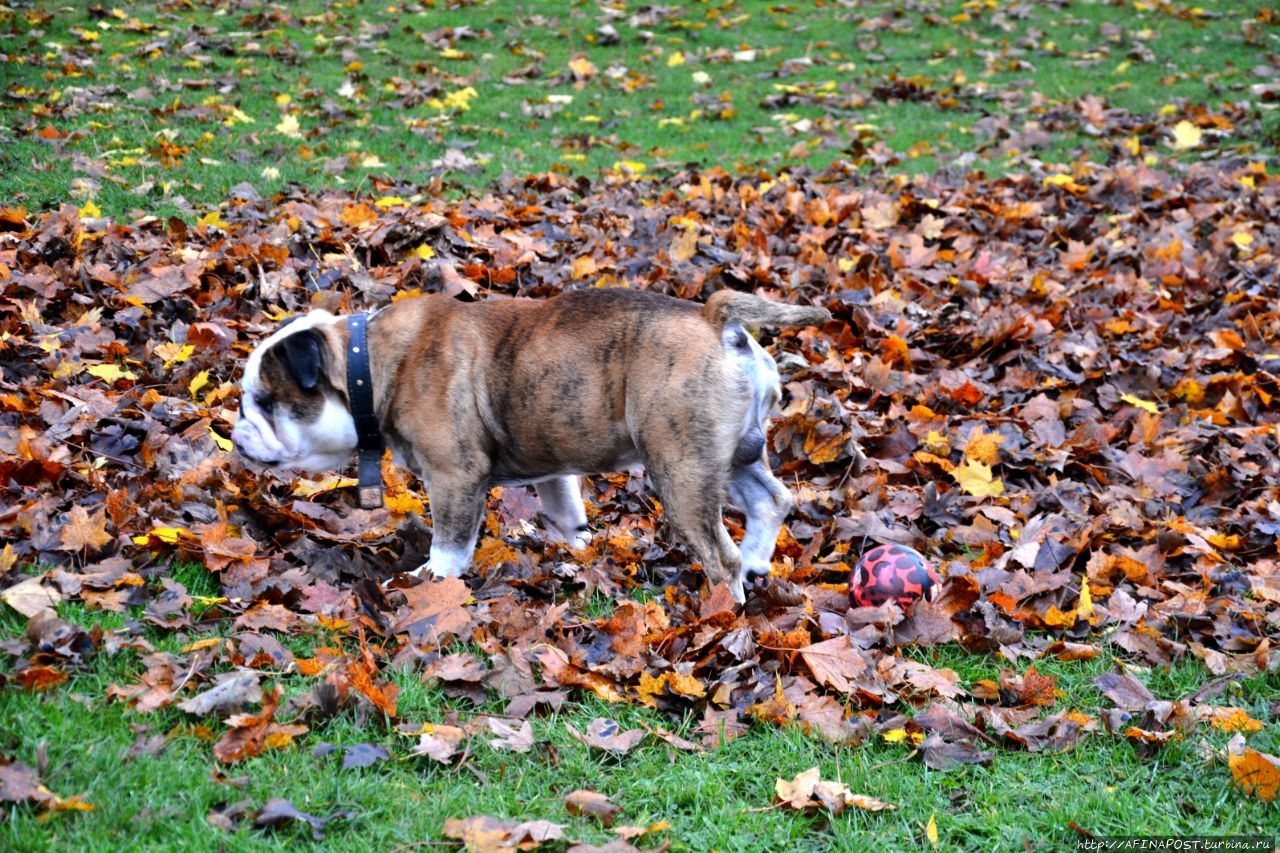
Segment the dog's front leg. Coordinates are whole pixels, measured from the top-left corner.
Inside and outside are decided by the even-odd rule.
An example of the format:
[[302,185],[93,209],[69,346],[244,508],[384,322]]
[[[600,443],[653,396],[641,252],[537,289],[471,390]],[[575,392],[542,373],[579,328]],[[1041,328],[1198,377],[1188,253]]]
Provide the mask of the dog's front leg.
[[484,484],[471,478],[456,479],[434,478],[429,488],[429,501],[432,520],[433,537],[428,561],[413,574],[420,574],[424,569],[437,577],[456,577],[462,575],[470,566],[485,505],[486,490]]

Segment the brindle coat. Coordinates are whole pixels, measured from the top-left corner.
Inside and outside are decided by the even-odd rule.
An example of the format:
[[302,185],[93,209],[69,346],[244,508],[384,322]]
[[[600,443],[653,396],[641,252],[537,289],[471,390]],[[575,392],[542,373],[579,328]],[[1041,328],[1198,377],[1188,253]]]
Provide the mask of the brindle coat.
[[[547,300],[503,299],[471,304],[436,295],[398,300],[369,320],[369,342],[376,416],[393,455],[428,483],[434,534],[427,570],[454,576],[468,568],[490,485],[534,483],[550,520],[576,546],[590,540],[576,477],[643,463],[673,527],[692,549],[712,582],[729,582],[737,599],[744,599],[743,579],[767,574],[778,530],[792,499],[769,471],[764,446],[765,421],[780,392],[775,364],[741,326],[815,324],[830,317],[824,309],[780,304],[727,290],[715,294],[705,306],[648,293],[619,289],[572,291]],[[243,454],[268,464],[319,468],[356,447],[346,393],[346,323],[322,312],[314,312],[264,341],[245,368],[242,420],[232,437]],[[739,550],[726,532],[720,512],[726,492],[747,516],[747,533]]]

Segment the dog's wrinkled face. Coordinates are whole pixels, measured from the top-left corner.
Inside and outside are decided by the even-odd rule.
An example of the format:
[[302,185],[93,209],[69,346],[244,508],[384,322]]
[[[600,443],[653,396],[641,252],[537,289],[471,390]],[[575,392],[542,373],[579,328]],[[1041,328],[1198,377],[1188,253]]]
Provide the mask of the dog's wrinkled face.
[[241,384],[242,392],[240,416],[231,436],[236,449],[244,456],[263,465],[317,472],[339,468],[349,462],[357,447],[357,432],[342,389],[336,384],[345,371],[341,347],[334,346],[329,332],[338,319],[328,312],[314,311],[281,327],[257,347],[248,359]]

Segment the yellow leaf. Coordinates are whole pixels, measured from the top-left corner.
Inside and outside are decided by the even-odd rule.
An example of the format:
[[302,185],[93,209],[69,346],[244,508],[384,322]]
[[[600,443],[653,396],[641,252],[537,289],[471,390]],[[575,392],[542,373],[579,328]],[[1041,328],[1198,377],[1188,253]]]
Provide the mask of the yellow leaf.
[[155,347],[154,353],[164,360],[164,369],[170,369],[175,365],[186,361],[194,352],[194,345],[180,345],[174,342],[163,342]]
[[585,80],[595,76],[597,70],[593,63],[584,55],[578,55],[569,61],[569,66],[575,77],[579,80]]
[[386,166],[385,162],[383,161],[375,154],[372,153],[364,155],[359,164],[361,168],[382,168]]
[[684,65],[686,60],[684,54],[679,51],[675,51],[667,58],[667,67],[672,68]]
[[971,436],[964,449],[964,455],[968,458],[986,465],[992,465],[999,461],[999,448],[1005,439],[999,433],[987,433],[980,426]]
[[929,430],[923,443],[930,453],[943,455],[949,454],[951,449],[950,440],[948,436],[935,430]]
[[1246,232],[1237,232],[1231,236],[1232,242],[1237,246],[1242,249],[1246,248],[1252,244],[1254,240],[1253,236]]
[[387,210],[394,207],[400,207],[405,206],[409,203],[403,198],[398,196],[385,196],[378,199],[374,202],[375,206],[383,210]]
[[926,836],[932,847],[936,849],[939,845],[939,836],[936,821],[936,814],[931,814],[930,818],[926,827]]
[[403,515],[414,514],[421,516],[426,514],[426,506],[422,499],[411,493],[405,492],[397,494],[387,494],[384,499],[384,506],[390,513]]
[[598,271],[598,267],[597,263],[593,257],[589,255],[581,255],[572,262],[571,272],[574,279],[582,279],[587,278],[593,275]]
[[123,379],[131,380],[136,379],[136,374],[115,364],[104,364],[91,365],[87,370],[89,374],[105,381],[109,384],[113,384],[117,381]]
[[842,272],[848,272],[854,268],[855,264],[854,260],[847,258],[840,258],[837,262],[839,270]]
[[288,138],[299,139],[303,137],[297,117],[292,114],[286,114],[275,127],[276,132]]
[[1082,579],[1081,590],[1077,606],[1077,611],[1081,617],[1087,618],[1093,615],[1094,611],[1091,592],[1087,579]]
[[232,451],[234,446],[232,441],[216,432],[211,424],[209,428],[209,432],[215,443],[222,451],[227,452]]
[[427,260],[435,257],[436,254],[432,247],[426,244],[422,244],[412,250],[411,254],[423,260]]
[[1152,414],[1159,414],[1159,409],[1156,403],[1142,399],[1130,394],[1126,393],[1121,395],[1121,399],[1129,404],[1148,412]]
[[197,221],[197,226],[209,226],[225,230],[229,226],[220,218],[220,211],[215,209],[198,218]]
[[1202,131],[1188,120],[1181,120],[1173,129],[1174,139],[1171,144],[1174,150],[1182,151],[1194,149],[1200,145],[1202,140]]
[[210,384],[209,375],[207,369],[196,375],[190,382],[188,388],[193,399],[195,399],[200,391]]
[[1043,185],[1048,186],[1055,186],[1066,190],[1074,194],[1079,194],[1084,192],[1086,188],[1076,183],[1073,177],[1068,174],[1057,174],[1044,178]]
[[334,474],[330,474],[319,480],[313,480],[302,478],[295,483],[291,493],[294,497],[309,498],[319,494],[334,490],[353,487],[358,483],[355,479]]
[[276,731],[269,734],[265,740],[265,744],[268,749],[275,750],[286,748],[293,743],[293,735],[286,731]]
[[908,743],[917,745],[923,742],[924,736],[922,732],[909,732],[904,728],[899,728],[886,731],[882,735],[883,740],[888,743]]
[[100,208],[91,200],[87,200],[80,208],[80,215],[81,219],[96,219],[102,216]]
[[189,535],[188,531],[182,528],[164,527],[155,527],[148,533],[133,537],[134,544],[146,545],[152,537],[166,544],[176,544],[184,535]]
[[184,646],[181,651],[184,653],[188,653],[218,646],[223,642],[223,638],[211,637],[195,641]]
[[240,108],[234,108],[228,116],[223,121],[224,126],[233,126],[238,123],[248,124],[251,123],[256,123],[255,119],[247,115]]
[[1195,717],[1198,722],[1208,721],[1213,727],[1226,732],[1235,732],[1254,733],[1260,731],[1265,727],[1262,722],[1253,718],[1243,708],[1205,705],[1197,705],[1194,710]]
[[644,173],[646,169],[646,165],[642,162],[631,160],[623,160],[614,162],[613,167],[614,172],[624,175],[639,175]]
[[696,254],[697,248],[698,230],[694,227],[687,227],[681,229],[677,235],[673,238],[669,252],[671,259],[678,262],[687,262]]
[[464,88],[450,93],[445,96],[444,105],[446,108],[453,109],[460,111],[466,111],[470,109],[471,100],[477,96],[477,91],[472,87],[469,86]]
[[991,467],[971,459],[966,459],[963,465],[957,466],[952,475],[957,481],[965,493],[979,497],[986,497],[997,496],[1003,493],[1003,483],[1001,478],[993,477]]

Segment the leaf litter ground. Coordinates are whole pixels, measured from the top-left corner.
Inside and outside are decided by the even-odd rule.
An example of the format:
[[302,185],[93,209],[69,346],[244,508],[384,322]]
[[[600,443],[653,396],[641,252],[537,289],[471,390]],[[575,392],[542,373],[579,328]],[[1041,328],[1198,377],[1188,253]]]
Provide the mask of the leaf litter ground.
[[[1280,183],[1257,161],[1222,162],[1160,172],[1135,159],[1062,173],[992,179],[797,172],[776,178],[689,172],[668,179],[527,177],[457,202],[421,197],[416,186],[379,182],[369,196],[295,191],[266,200],[229,202],[200,222],[90,219],[70,205],[40,217],[0,210],[0,369],[3,601],[28,618],[25,635],[5,637],[0,690],[54,691],[97,657],[135,651],[142,667],[88,702],[122,701],[140,714],[175,705],[211,729],[212,758],[228,766],[306,738],[309,728],[349,707],[419,741],[412,753],[452,765],[480,742],[519,753],[532,745],[523,721],[584,693],[653,708],[686,727],[624,730],[604,717],[574,738],[617,756],[652,738],[689,752],[711,749],[757,725],[796,726],[839,745],[878,735],[908,743],[930,768],[992,763],[1004,750],[1065,751],[1087,736],[1124,738],[1149,755],[1198,724],[1238,733],[1228,764],[1245,793],[1274,798],[1277,760],[1244,743],[1263,723],[1224,699],[1236,677],[1276,674],[1280,625],[1277,257]],[[246,467],[228,449],[242,358],[285,315],[311,307],[358,311],[420,289],[471,299],[619,285],[697,299],[726,286],[831,308],[828,326],[764,337],[781,366],[786,390],[769,448],[798,502],[776,551],[774,583],[739,609],[724,588],[707,588],[636,470],[591,478],[585,490],[595,541],[574,554],[546,540],[527,489],[493,490],[475,568],[465,579],[381,582],[421,563],[431,536],[420,485],[388,463],[386,508],[358,510],[347,478],[285,479]],[[910,608],[849,608],[844,584],[862,548],[892,540],[924,551],[946,577],[942,599]],[[1195,695],[1161,701],[1127,670],[1097,678],[1105,707],[1068,704],[1042,662],[1084,660],[1106,653],[1143,668],[1197,658],[1213,677]],[[452,696],[505,702],[504,718],[407,719],[399,714],[392,668],[417,670]],[[964,684],[956,672],[903,656],[911,648],[957,643],[1001,660],[1000,679]],[[0,757],[3,798],[56,810],[85,806],[40,787],[38,769]],[[780,784],[779,806],[842,808],[857,798],[841,785],[802,778]],[[546,827],[458,824],[445,832],[529,845],[561,837]],[[64,601],[122,614],[124,628],[83,627],[56,615]],[[319,837],[327,820],[276,802],[254,814],[259,827],[300,819]],[[184,586],[170,569],[177,562],[209,572]],[[230,829],[253,816],[239,809],[209,819]],[[343,758],[368,765],[388,758],[374,747]],[[157,651],[157,634],[184,641]]]

